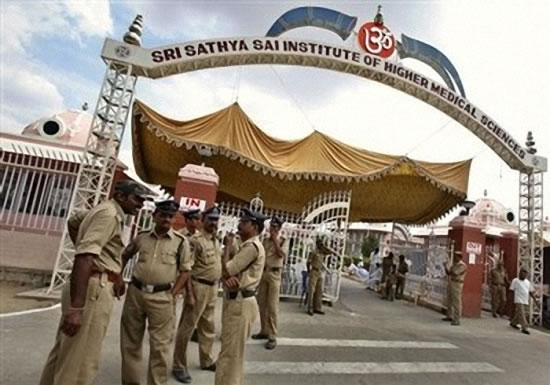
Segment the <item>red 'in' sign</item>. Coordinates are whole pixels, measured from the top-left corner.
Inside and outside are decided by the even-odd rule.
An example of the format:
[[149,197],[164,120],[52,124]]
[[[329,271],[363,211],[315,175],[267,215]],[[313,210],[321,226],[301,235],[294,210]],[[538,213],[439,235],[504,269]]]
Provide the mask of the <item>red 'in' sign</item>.
[[395,38],[393,34],[385,25],[372,22],[367,22],[359,29],[358,38],[358,44],[367,52],[379,56],[383,58],[387,58],[391,56],[395,50],[396,46],[395,42]]

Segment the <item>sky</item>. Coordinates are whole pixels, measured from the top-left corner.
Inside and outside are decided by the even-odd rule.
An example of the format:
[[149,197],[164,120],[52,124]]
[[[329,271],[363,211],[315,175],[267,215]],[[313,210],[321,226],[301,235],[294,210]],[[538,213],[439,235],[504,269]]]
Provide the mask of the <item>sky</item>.
[[[209,38],[263,36],[279,16],[293,8],[307,5],[331,8],[358,18],[357,28],[374,17],[378,3],[383,6],[385,24],[399,39],[402,33],[437,47],[449,57],[461,76],[468,99],[487,113],[522,145],[529,130],[533,132],[539,155],[550,157],[550,36],[547,25],[550,15],[550,1],[485,0],[481,1],[276,1],[259,0],[143,1],[51,1],[1,0],[1,112],[0,131],[18,133],[31,121],[69,109],[78,109],[85,102],[95,106],[105,69],[100,54],[104,39],[108,37],[120,40],[137,13],[144,16],[143,47],[153,47]],[[237,101],[254,122],[268,134],[281,139],[299,139],[316,130],[356,147],[425,161],[450,162],[473,158],[467,198],[475,200],[486,194],[516,212],[518,204],[518,172],[510,169],[492,150],[465,128],[433,107],[385,85],[346,74],[304,67],[262,65],[196,71],[158,80],[138,79],[137,97],[170,118],[186,120],[215,111]],[[309,27],[291,31],[284,36],[329,42],[353,48],[357,45],[353,35],[344,43],[332,32]],[[402,64],[442,82],[431,68],[407,58]],[[132,168],[130,133],[127,129],[120,156]],[[550,202],[550,191],[546,189],[544,202]]]

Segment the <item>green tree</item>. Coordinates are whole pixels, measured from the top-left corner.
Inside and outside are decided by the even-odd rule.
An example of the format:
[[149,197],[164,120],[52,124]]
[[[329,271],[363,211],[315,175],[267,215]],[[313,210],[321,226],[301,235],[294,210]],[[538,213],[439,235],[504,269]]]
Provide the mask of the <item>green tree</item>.
[[366,259],[370,258],[370,256],[371,252],[379,246],[378,243],[379,243],[377,238],[372,235],[369,235],[364,237],[362,242],[361,251],[363,258]]

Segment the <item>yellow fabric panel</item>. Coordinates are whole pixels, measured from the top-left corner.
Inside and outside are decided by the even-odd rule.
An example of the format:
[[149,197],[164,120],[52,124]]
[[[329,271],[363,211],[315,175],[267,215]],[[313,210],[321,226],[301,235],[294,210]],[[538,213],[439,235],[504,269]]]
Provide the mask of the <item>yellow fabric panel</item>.
[[134,105],[132,125],[133,153],[137,173],[146,182],[174,188],[179,169],[189,163],[200,163],[200,158],[194,146],[202,144],[212,146],[215,154],[207,159],[208,166],[213,167],[220,177],[219,194],[233,199],[248,201],[259,191],[267,207],[299,213],[305,205],[322,192],[352,190],[351,220],[367,220],[373,222],[397,221],[404,223],[425,223],[440,217],[466,197],[470,160],[451,163],[432,163],[415,161],[405,157],[397,157],[354,148],[316,132],[303,139],[295,141],[283,141],[268,136],[257,127],[236,104],[214,113],[187,122],[177,121],[163,116],[137,100]]

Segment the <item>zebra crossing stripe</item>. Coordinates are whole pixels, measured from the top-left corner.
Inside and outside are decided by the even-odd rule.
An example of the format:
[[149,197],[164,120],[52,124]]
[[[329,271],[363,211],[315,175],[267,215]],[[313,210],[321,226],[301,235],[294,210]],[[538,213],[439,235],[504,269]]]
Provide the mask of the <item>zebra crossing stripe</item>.
[[[371,340],[354,340],[332,339],[306,338],[277,338],[277,346],[293,346],[316,347],[346,347],[369,348],[400,348],[423,349],[457,349],[456,346],[447,342],[410,341],[393,341]],[[250,344],[262,344],[266,341],[250,340]]]
[[319,375],[326,374],[404,374],[427,373],[498,373],[503,372],[503,370],[488,363],[480,362],[272,362],[246,362],[246,374],[271,375],[291,374],[295,375],[306,374],[315,374]]

